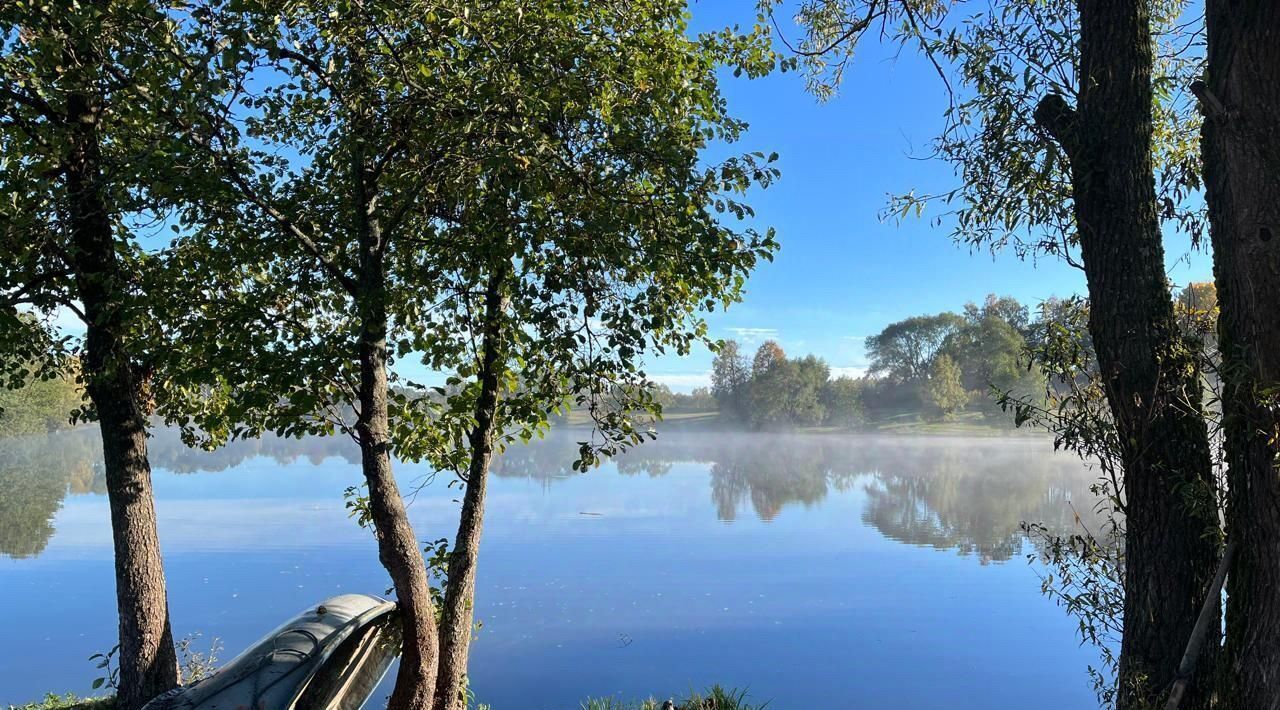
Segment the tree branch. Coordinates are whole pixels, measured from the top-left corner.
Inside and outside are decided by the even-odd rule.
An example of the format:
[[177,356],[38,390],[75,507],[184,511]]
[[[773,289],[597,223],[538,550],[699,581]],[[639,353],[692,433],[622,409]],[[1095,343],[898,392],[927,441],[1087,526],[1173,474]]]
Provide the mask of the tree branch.
[[880,13],[876,12],[877,7],[876,3],[871,3],[866,16],[862,19],[853,23],[843,32],[820,49],[804,50],[792,45],[785,36],[772,11],[769,12],[770,20],[778,37],[786,48],[796,55],[808,57],[819,57],[826,54],[845,42],[867,29]]
[[1232,540],[1227,546],[1219,563],[1215,576],[1201,608],[1177,671],[1176,679],[1172,687],[1164,710],[1178,710],[1183,696],[1194,673],[1200,651],[1206,639],[1206,634],[1209,628],[1216,625],[1216,612],[1221,606],[1221,591],[1237,546],[1237,540]]
[[62,122],[66,118],[60,114],[49,104],[40,97],[17,91],[4,84],[0,84],[0,97],[6,98],[36,111],[49,120],[57,122]]
[[0,298],[0,304],[9,306],[24,303],[30,303],[29,299],[33,298],[40,287],[56,279],[72,276],[69,270],[51,271],[35,275],[25,283],[20,285],[17,290]]
[[350,294],[354,295],[356,288],[356,281],[329,255],[325,254],[313,239],[291,219],[258,193],[249,182],[232,167],[228,171],[230,179],[242,196],[254,204],[304,247],[304,249],[319,261],[323,269],[333,278]]
[[1200,103],[1201,110],[1204,116],[1211,119],[1218,118],[1223,118],[1228,115],[1228,111],[1216,95],[1211,92],[1204,81],[1196,80],[1190,86],[1191,92],[1196,96]]
[[1060,94],[1053,93],[1041,98],[1034,112],[1035,123],[1046,131],[1067,153],[1069,159],[1073,159],[1078,147],[1077,124],[1077,113]]

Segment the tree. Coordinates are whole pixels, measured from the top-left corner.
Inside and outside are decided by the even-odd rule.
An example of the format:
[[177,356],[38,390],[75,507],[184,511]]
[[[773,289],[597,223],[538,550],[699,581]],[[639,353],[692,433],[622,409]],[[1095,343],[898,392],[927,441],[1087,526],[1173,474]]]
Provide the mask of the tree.
[[[21,377],[17,389],[0,388],[0,438],[20,434],[43,433],[66,428],[73,413],[81,407],[84,395],[77,384],[73,367],[72,372],[46,372],[43,378]],[[14,366],[0,365],[0,369],[21,370]],[[38,365],[32,368],[29,362],[26,370],[39,369]]]
[[760,345],[755,354],[752,362],[751,375],[753,379],[760,379],[774,366],[786,360],[785,352],[775,340],[767,340]]
[[[1035,120],[1058,143],[1072,178],[1074,212],[1085,273],[1090,287],[1090,329],[1110,409],[1123,444],[1126,532],[1124,631],[1118,669],[1120,708],[1144,707],[1156,701],[1171,684],[1212,579],[1218,556],[1217,505],[1198,375],[1193,359],[1181,339],[1165,284],[1163,251],[1153,178],[1152,147],[1153,118],[1151,9],[1145,1],[1080,5],[1080,77],[1074,109],[1057,93],[1047,94],[1036,107]],[[1208,705],[1217,646],[1213,632],[1198,661],[1189,707]],[[1125,324],[1144,323],[1136,330]]]
[[[154,258],[141,248],[138,231],[163,221],[182,189],[202,171],[152,109],[161,105],[178,114],[207,94],[172,53],[159,60],[157,48],[177,48],[179,30],[172,16],[148,0],[95,0],[91,2],[34,2],[20,0],[0,5],[0,175],[0,189],[7,197],[0,209],[0,337],[8,386],[32,376],[46,380],[78,360],[88,403],[76,415],[98,419],[112,523],[120,643],[118,705],[130,710],[178,684],[178,677],[155,514],[147,446],[147,430],[154,371],[147,345],[157,330],[150,306],[164,298],[145,277]],[[61,336],[48,325],[59,308],[77,314],[86,324],[83,339]]]
[[745,418],[747,411],[751,373],[736,341],[728,340],[721,343],[712,361],[712,392],[721,410],[731,417],[741,419]]
[[821,400],[826,416],[825,423],[846,428],[853,428],[861,424],[865,418],[863,399],[864,385],[862,381],[849,377],[840,377],[826,382],[822,390]]
[[878,334],[867,338],[865,346],[870,362],[870,373],[878,375],[887,375],[899,382],[924,382],[928,378],[934,359],[948,338],[963,325],[963,319],[954,313],[946,312],[931,316],[917,316],[890,324]]
[[961,370],[949,355],[942,354],[935,359],[926,389],[931,404],[938,408],[944,419],[951,419],[956,412],[963,410],[968,401],[969,395],[961,380]]
[[[390,387],[393,358],[419,345],[430,329],[424,313],[442,292],[418,287],[438,276],[424,256],[438,246],[432,216],[457,207],[435,199],[449,181],[466,179],[465,156],[453,161],[445,146],[467,144],[467,121],[500,125],[493,106],[471,106],[455,92],[420,83],[456,71],[461,85],[479,79],[457,56],[467,54],[459,18],[428,13],[436,8],[411,3],[346,5],[265,0],[231,6],[207,5],[192,45],[219,48],[203,70],[226,78],[225,110],[214,104],[181,128],[192,149],[206,154],[224,190],[205,199],[185,217],[190,229],[172,246],[172,280],[206,300],[202,307],[169,314],[173,337],[199,364],[173,363],[174,378],[167,384],[168,418],[188,429],[186,437],[207,447],[271,430],[282,436],[346,434],[358,445],[367,495],[351,501],[362,523],[372,524],[380,560],[390,576],[400,609],[403,650],[389,708],[431,708],[436,683],[438,643],[437,612],[425,562],[392,470],[392,450],[412,451],[415,441],[403,394]],[[239,91],[248,82],[262,88],[249,94]]]
[[[1028,344],[1022,332],[1029,332],[1030,325],[1025,308],[1012,299],[997,300],[989,296],[986,308],[966,307],[965,324],[950,336],[943,349],[952,358],[963,374],[962,381],[967,389],[988,393],[993,390],[1003,393],[1013,392],[1018,396],[1027,396],[1041,384],[1024,364],[1024,354]],[[994,398],[983,396],[983,401],[994,405]],[[1021,327],[1015,327],[1014,323],[1021,323]]]
[[[507,57],[484,60],[495,70],[520,77],[498,103],[524,103],[527,127],[505,139],[515,144],[544,141],[543,153],[525,163],[499,144],[476,187],[460,204],[493,206],[469,211],[448,243],[498,241],[500,246],[433,256],[456,263],[458,293],[484,290],[484,303],[468,304],[465,297],[437,310],[426,350],[431,367],[458,370],[462,389],[428,425],[442,432],[467,431],[465,442],[452,433],[430,455],[438,467],[452,466],[465,481],[460,522],[448,561],[441,627],[441,658],[435,705],[450,709],[465,706],[465,680],[486,481],[493,457],[510,441],[544,430],[549,412],[566,402],[591,414],[594,435],[579,446],[578,470],[654,436],[640,421],[663,411],[640,361],[645,352],[669,350],[685,356],[696,341],[711,347],[701,312],[738,301],[745,278],[759,259],[772,258],[773,234],[731,228],[715,215],[721,207],[740,220],[751,213],[738,196],[751,185],[768,186],[777,174],[763,153],[731,157],[709,166],[700,163],[708,134],[732,144],[742,127],[725,114],[714,71],[730,63],[751,73],[762,71],[772,55],[732,32],[689,39],[682,3],[665,0],[619,7],[589,2],[506,19],[525,5],[472,16],[486,27],[486,53]],[[557,95],[526,95],[521,89],[557,74]],[[454,365],[447,354],[467,351],[467,341],[478,342],[477,351]],[[608,87],[633,85],[623,101]]]
[[[744,126],[725,115],[714,72],[728,61],[755,73],[769,55],[733,33],[689,39],[680,2],[665,1],[619,5],[587,2],[533,9],[522,3],[421,3],[342,14],[326,5],[265,6],[243,33],[245,56],[233,56],[246,69],[263,60],[290,80],[273,84],[242,107],[249,118],[192,135],[217,158],[233,191],[195,216],[200,230],[176,251],[204,267],[201,288],[222,316],[247,325],[239,333],[211,335],[208,312],[186,317],[177,337],[204,356],[181,387],[205,404],[193,420],[211,441],[273,429],[280,434],[345,432],[359,443],[368,492],[351,503],[373,525],[405,617],[405,653],[390,706],[454,708],[463,703],[487,476],[494,457],[511,441],[538,435],[566,404],[587,408],[597,424],[592,440],[581,443],[579,469],[649,436],[633,415],[661,411],[638,358],[648,349],[685,353],[707,333],[699,312],[736,301],[747,272],[776,248],[772,234],[722,225],[719,210],[743,220],[752,214],[739,193],[776,178],[771,157],[753,153],[703,165],[701,152],[709,140],[735,141]],[[443,589],[433,591],[391,471],[390,451],[402,459],[426,458],[439,470],[454,471],[464,484],[458,530],[451,546],[432,546],[433,559],[442,563]],[[433,391],[397,387],[392,362],[414,356],[449,379]],[[295,165],[281,165],[272,157],[283,151],[303,156]]]
[[1175,312],[1179,327],[1184,336],[1197,343],[1206,356],[1213,357],[1217,351],[1217,333],[1220,310],[1216,288],[1213,282],[1192,282],[1176,293],[1175,304]]
[[982,318],[993,317],[1006,323],[1015,330],[1021,332],[1029,326],[1029,309],[1015,298],[1011,296],[998,297],[994,294],[989,294],[985,299],[981,312]]
[[[1176,14],[1163,5],[1154,24],[1149,0],[1067,2],[1008,0],[943,32],[949,3],[902,2],[804,3],[799,18],[808,31],[800,50],[821,96],[834,86],[859,37],[877,25],[898,42],[915,44],[942,70],[940,61],[951,61],[970,92],[951,104],[936,153],[958,167],[961,187],[935,196],[908,194],[891,206],[895,213],[921,212],[930,201],[961,205],[952,213],[955,237],[969,243],[1060,255],[1083,268],[1089,288],[1089,327],[1106,398],[1121,443],[1126,540],[1124,632],[1118,670],[1121,709],[1153,705],[1171,685],[1215,570],[1219,549],[1216,494],[1196,362],[1180,336],[1165,279],[1160,217],[1194,228],[1197,215],[1184,204],[1196,174],[1192,122],[1186,122],[1169,90],[1191,63],[1171,59],[1156,63],[1153,50],[1160,38],[1152,29],[1176,27]],[[1198,659],[1187,707],[1206,707],[1216,652],[1216,623]]]
[[[783,359],[774,361],[758,376],[753,378],[751,389],[751,422],[757,427],[780,426],[800,426],[821,424],[825,417],[825,409],[822,399],[822,392],[830,374],[826,363],[812,355],[799,359]],[[762,345],[761,351],[774,354],[773,349],[766,350]]]
[[[1274,672],[1280,661],[1280,601],[1275,593],[1280,564],[1276,551],[1280,543],[1280,479],[1277,475],[1280,435],[1280,326],[1275,321],[1280,302],[1280,254],[1274,236],[1280,232],[1280,186],[1275,179],[1280,166],[1274,128],[1280,105],[1280,47],[1274,31],[1280,23],[1280,8],[1274,2],[1224,2],[1212,0],[1206,3],[1207,57],[1205,80],[1192,85],[1205,116],[1202,137],[1205,185],[1217,290],[1221,311],[1218,323],[1223,385],[1223,422],[1227,467],[1226,532],[1237,550],[1228,572],[1223,707],[1238,708],[1280,708],[1280,681]],[[1209,298],[1198,298],[1199,306],[1207,306]]]

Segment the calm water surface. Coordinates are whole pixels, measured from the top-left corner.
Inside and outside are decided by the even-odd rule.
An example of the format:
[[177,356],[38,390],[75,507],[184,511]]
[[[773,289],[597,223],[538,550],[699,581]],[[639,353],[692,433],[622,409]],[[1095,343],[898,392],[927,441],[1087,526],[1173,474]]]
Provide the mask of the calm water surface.
[[[1088,488],[1095,474],[1040,439],[1001,439],[748,436],[701,432],[670,434],[584,476],[573,474],[571,437],[513,450],[500,463],[490,489],[476,603],[483,628],[473,648],[473,688],[497,709],[572,709],[584,695],[663,696],[714,682],[742,687],[774,708],[1087,708],[1094,704],[1084,668],[1097,658],[1077,641],[1072,620],[1043,595],[1018,523],[1033,520],[1065,532],[1094,506]],[[157,503],[176,636],[198,633],[197,649],[221,638],[224,660],[296,612],[335,592],[384,593],[389,586],[370,534],[347,517],[342,491],[360,482],[357,451],[341,440],[249,441],[209,455],[185,450],[171,433],[159,432],[151,443]],[[50,691],[86,693],[96,673],[86,657],[114,645],[115,624],[109,517],[95,430],[80,430],[53,436],[0,441],[0,605],[7,617],[0,635],[0,703],[32,700]],[[424,541],[454,535],[459,492],[420,467],[401,466],[404,487],[418,489],[409,512]]]

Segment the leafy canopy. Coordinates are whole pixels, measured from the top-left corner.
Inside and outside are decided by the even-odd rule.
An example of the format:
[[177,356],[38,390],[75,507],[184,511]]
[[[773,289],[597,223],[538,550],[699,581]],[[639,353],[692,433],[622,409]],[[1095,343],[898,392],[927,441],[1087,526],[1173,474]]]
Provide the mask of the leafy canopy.
[[[759,37],[725,33],[689,38],[682,1],[529,3],[508,0],[487,3],[407,1],[370,6],[319,2],[259,2],[206,30],[225,35],[236,92],[223,122],[193,138],[218,158],[236,190],[190,215],[194,231],[176,246],[178,274],[207,295],[207,306],[187,316],[176,314],[181,340],[197,350],[205,367],[190,370],[173,417],[202,431],[208,443],[270,429],[286,434],[348,432],[357,383],[356,341],[369,295],[356,284],[362,264],[356,237],[375,218],[382,238],[385,278],[381,283],[392,361],[415,357],[449,379],[437,389],[399,388],[393,404],[394,447],[403,458],[429,457],[444,468],[460,467],[474,409],[486,322],[497,327],[505,393],[498,418],[508,436],[529,437],[565,402],[578,402],[595,412],[604,439],[583,447],[583,462],[641,439],[628,411],[658,411],[639,357],[648,351],[684,352],[707,337],[702,314],[740,299],[747,272],[777,249],[773,232],[752,230],[745,192],[775,180],[774,157],[752,152],[707,164],[703,153],[713,143],[733,143],[746,126],[727,115],[715,74],[727,64],[757,75],[774,62]],[[485,319],[484,294],[498,292],[503,306]]]

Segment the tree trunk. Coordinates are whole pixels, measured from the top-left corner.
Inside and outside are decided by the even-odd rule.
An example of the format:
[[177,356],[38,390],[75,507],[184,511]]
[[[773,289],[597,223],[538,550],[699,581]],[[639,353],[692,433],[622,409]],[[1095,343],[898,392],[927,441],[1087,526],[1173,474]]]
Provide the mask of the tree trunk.
[[493,453],[493,440],[503,363],[501,353],[502,319],[506,303],[502,292],[506,270],[500,268],[491,275],[486,288],[481,361],[479,370],[480,390],[475,409],[475,424],[469,436],[470,460],[457,535],[448,562],[448,580],[442,617],[440,662],[436,700],[436,710],[465,710],[465,681],[473,621],[475,581],[483,518],[486,484]]
[[[1202,414],[1200,383],[1195,359],[1178,331],[1166,278],[1152,164],[1152,50],[1149,3],[1145,0],[1080,0],[1080,104],[1073,111],[1059,95],[1044,98],[1035,117],[1063,147],[1071,166],[1075,214],[1090,299],[1090,329],[1107,398],[1121,444],[1125,506],[1124,619],[1118,678],[1119,710],[1152,706],[1169,690],[1214,574],[1219,551],[1215,490],[1206,426]],[[1218,643],[1218,621],[1214,621],[1184,698],[1184,708],[1207,708]]]
[[124,303],[126,287],[101,182],[99,142],[93,107],[85,95],[72,95],[68,101],[68,122],[73,128],[72,150],[66,164],[71,241],[70,255],[78,292],[86,318],[86,349],[83,369],[89,396],[97,410],[103,444],[106,481],[112,524],[119,623],[119,668],[118,705],[124,710],[131,710],[179,684],[178,669],[172,637],[147,450],[147,416],[139,379],[121,336],[129,329]]
[[381,235],[371,202],[364,198],[362,168],[356,163],[360,252],[360,268],[356,298],[361,320],[359,339],[360,380],[358,434],[364,475],[368,485],[370,516],[374,525],[380,560],[393,581],[402,621],[403,651],[388,710],[423,710],[431,708],[436,677],[437,631],[435,614],[425,562],[391,467],[388,405],[386,276]]
[[1219,340],[1222,357],[1223,417],[1228,477],[1226,525],[1228,536],[1238,547],[1228,578],[1223,701],[1226,707],[1253,710],[1280,709],[1280,481],[1276,469],[1280,415],[1276,389],[1280,382],[1280,242],[1280,157],[1276,131],[1280,117],[1280,5],[1272,0],[1208,1],[1206,8],[1208,47],[1207,83],[1195,87],[1206,115],[1202,138],[1206,192],[1220,309]]

